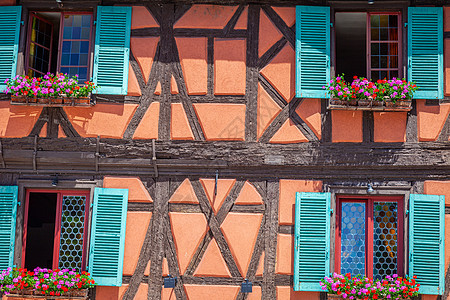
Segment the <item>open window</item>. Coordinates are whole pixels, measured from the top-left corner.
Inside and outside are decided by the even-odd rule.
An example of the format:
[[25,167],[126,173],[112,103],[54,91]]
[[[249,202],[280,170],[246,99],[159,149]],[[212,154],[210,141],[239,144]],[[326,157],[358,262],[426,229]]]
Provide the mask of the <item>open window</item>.
[[336,68],[336,74],[345,74],[345,80],[351,82],[353,76],[365,77],[375,81],[386,78],[397,78],[401,77],[402,50],[402,33],[400,12],[395,13],[363,12],[335,12],[335,35],[336,47],[335,52],[336,60],[335,64]]
[[28,76],[33,77],[43,76],[48,72],[55,73],[59,72],[69,74],[70,77],[77,75],[81,84],[90,77],[90,61],[93,17],[91,13],[87,12],[82,13],[54,12],[31,12],[29,22],[27,54],[26,65],[26,72]]
[[77,191],[28,190],[25,206],[24,224],[23,247],[22,255],[23,259],[22,263],[25,268],[32,270],[36,267],[46,268],[75,269],[79,271],[84,270],[86,265],[86,248],[88,221],[89,193]]

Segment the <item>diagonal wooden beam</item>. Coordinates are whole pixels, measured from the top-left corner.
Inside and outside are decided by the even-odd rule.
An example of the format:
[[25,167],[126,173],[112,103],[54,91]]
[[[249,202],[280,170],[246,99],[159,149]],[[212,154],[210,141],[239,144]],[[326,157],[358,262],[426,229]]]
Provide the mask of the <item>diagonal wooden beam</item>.
[[295,39],[296,41],[295,33],[291,28],[287,26],[283,19],[273,10],[273,8],[267,5],[262,6],[262,8],[272,22],[280,31],[286,38],[293,48],[295,49]]

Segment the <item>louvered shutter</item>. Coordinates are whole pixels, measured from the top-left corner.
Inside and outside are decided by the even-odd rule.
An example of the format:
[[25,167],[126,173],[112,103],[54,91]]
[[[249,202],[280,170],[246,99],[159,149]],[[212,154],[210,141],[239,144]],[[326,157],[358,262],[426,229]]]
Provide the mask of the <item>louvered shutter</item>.
[[306,6],[296,6],[296,96],[304,98],[328,98],[327,92],[323,88],[330,80],[330,7]]
[[16,224],[17,205],[18,191],[18,186],[0,186],[0,270],[2,270],[12,266],[14,257],[15,234]]
[[132,10],[131,7],[120,7],[98,6],[97,11],[96,33],[95,44],[94,72],[93,81],[100,87],[97,91],[98,94],[107,94],[126,95],[128,86],[128,78],[130,43],[131,14]]
[[409,276],[417,275],[417,282],[421,284],[419,292],[423,294],[437,294],[442,295],[444,291],[444,241],[445,237],[444,232],[445,211],[444,206],[444,196],[432,195],[410,194],[409,237]]
[[304,193],[296,193],[295,216],[294,269],[294,291],[322,291],[319,284],[321,279],[329,275],[329,258],[330,236],[330,193]]
[[413,97],[419,99],[443,99],[443,31],[443,7],[408,7],[408,81],[414,81],[419,88]]
[[123,261],[125,236],[126,220],[128,196],[128,189],[96,188],[94,194],[93,213],[92,220],[88,270],[98,285],[105,286],[121,286],[122,282]]
[[6,87],[5,80],[13,77],[16,75],[17,59],[19,37],[21,17],[21,6],[4,6],[0,8],[0,92],[3,92]]

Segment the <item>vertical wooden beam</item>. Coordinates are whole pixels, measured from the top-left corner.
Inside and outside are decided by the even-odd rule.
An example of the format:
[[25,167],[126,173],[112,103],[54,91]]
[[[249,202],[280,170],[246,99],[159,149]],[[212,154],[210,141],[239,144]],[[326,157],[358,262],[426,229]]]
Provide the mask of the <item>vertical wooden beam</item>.
[[160,25],[161,30],[160,43],[160,60],[163,64],[162,69],[161,83],[162,93],[162,100],[160,106],[159,125],[158,140],[170,140],[171,109],[171,104],[170,97],[171,93],[170,89],[172,70],[172,64],[174,64],[174,44],[173,39],[174,35],[173,31],[173,27],[175,15],[175,9],[174,4],[164,4],[162,10],[162,20],[164,20]]
[[151,255],[150,259],[151,263],[150,270],[150,274],[148,278],[148,300],[157,300],[161,299],[161,293],[163,281],[162,274],[162,264],[164,256],[164,249],[165,241],[167,238],[165,235],[167,232],[164,227],[167,223],[165,220],[168,214],[169,186],[169,178],[160,177],[156,182],[156,186],[154,204],[154,210],[152,218],[152,232]]
[[321,99],[321,126],[322,138],[322,142],[331,142],[332,140],[332,120],[331,111],[327,109],[327,107],[328,99]]
[[371,111],[363,111],[363,142],[369,143],[374,141],[374,119],[373,112]]
[[259,26],[260,10],[260,5],[249,5],[248,12],[247,35],[247,48],[246,92],[246,106],[245,129],[245,138],[247,142],[256,141],[257,137],[257,104],[258,80],[259,70],[257,66],[258,60]]
[[418,141],[418,137],[417,120],[417,105],[416,100],[412,99],[412,110],[407,113],[407,117],[406,136],[406,142],[415,143],[419,142]]
[[264,274],[262,288],[262,299],[276,299],[275,267],[276,263],[277,240],[278,224],[278,210],[279,188],[279,179],[271,179],[267,181],[267,192],[265,202],[266,206],[265,223],[265,235],[264,239],[265,249]]

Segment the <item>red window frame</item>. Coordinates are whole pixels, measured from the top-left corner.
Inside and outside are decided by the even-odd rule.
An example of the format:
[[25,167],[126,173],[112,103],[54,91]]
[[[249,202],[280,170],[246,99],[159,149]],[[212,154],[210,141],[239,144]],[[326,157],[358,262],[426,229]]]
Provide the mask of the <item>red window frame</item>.
[[[31,12],[29,16],[28,28],[27,33],[27,48],[25,62],[25,73],[28,74],[28,70],[31,69],[37,73],[41,73],[40,72],[34,69],[29,66],[29,62],[31,43],[33,43],[39,46],[40,47],[47,49],[49,52],[49,57],[48,70],[50,70],[51,66],[52,54],[53,48],[52,50],[53,38],[53,24],[52,24],[47,20],[37,15],[36,12]],[[33,18],[39,19],[41,21],[51,25],[52,31],[51,37],[50,40],[50,48],[44,47],[44,46],[37,43],[31,41],[32,23]]]
[[85,270],[86,264],[87,242],[88,234],[87,229],[88,229],[90,197],[89,198],[90,193],[88,191],[72,190],[62,190],[40,189],[30,189],[26,191],[26,196],[24,218],[24,224],[22,242],[22,267],[25,267],[25,261],[27,233],[28,218],[29,206],[29,201],[30,193],[52,193],[57,194],[57,199],[55,221],[54,243],[53,252],[53,262],[52,267],[53,269],[58,268],[59,262],[60,239],[61,227],[62,206],[62,202],[63,196],[67,195],[74,196],[86,196],[86,204],[84,226],[83,243],[82,270]]
[[373,202],[397,202],[397,263],[397,271],[398,275],[403,276],[404,257],[403,253],[404,245],[404,206],[403,208],[404,198],[401,196],[337,196],[336,201],[336,227],[335,250],[335,272],[340,273],[341,267],[341,221],[342,202],[349,202],[366,203],[366,207],[365,212],[366,216],[365,241],[365,276],[368,277],[373,278],[373,229]]
[[[93,27],[94,21],[92,12],[85,11],[83,12],[60,12],[60,25],[58,37],[57,61],[57,72],[60,72],[61,62],[62,48],[64,28],[64,15],[91,15],[91,21],[89,37],[89,51],[92,51]],[[29,64],[29,60],[31,41],[32,20],[34,16],[35,17],[49,24],[49,21],[35,14],[40,12],[38,11],[30,12],[28,28],[27,33],[27,46],[25,62],[25,73],[28,74]],[[49,64],[48,69],[51,70],[51,61],[54,54],[55,56],[54,50],[52,46],[54,37],[52,32],[51,40],[50,49],[48,49],[50,53],[49,58]],[[87,65],[88,71],[88,80],[91,69],[91,56],[89,52]],[[77,66],[70,66],[73,67],[79,67]],[[71,40],[70,38],[66,40]]]
[[[389,71],[393,71],[398,70],[398,79],[403,77],[402,70],[403,72],[402,63],[402,41],[401,12],[368,12],[367,14],[366,29],[367,43],[366,47],[367,51],[367,78],[371,78],[372,70],[377,71],[382,71],[384,70]],[[392,40],[384,41],[372,41],[371,36],[371,18],[370,20],[371,15],[396,15],[397,17],[398,38],[396,41]],[[372,54],[371,53],[371,43],[398,43],[398,63],[397,68],[372,68],[371,65]],[[390,77],[386,79],[391,79]]]

